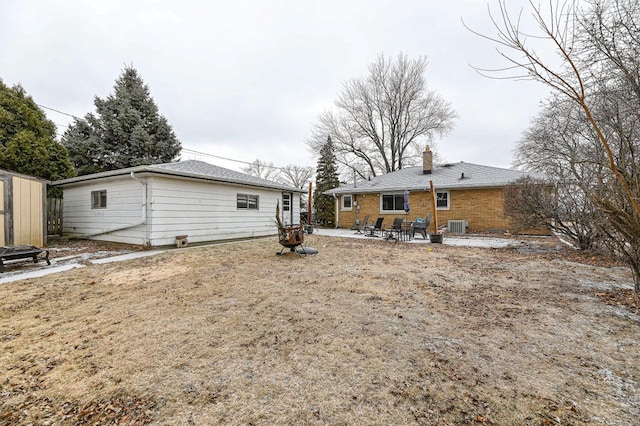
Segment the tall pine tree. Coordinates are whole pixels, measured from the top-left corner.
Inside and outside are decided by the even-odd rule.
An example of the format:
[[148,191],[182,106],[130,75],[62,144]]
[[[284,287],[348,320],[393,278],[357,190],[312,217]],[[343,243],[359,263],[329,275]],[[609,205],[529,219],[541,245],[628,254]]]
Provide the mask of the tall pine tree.
[[[45,114],[19,84],[9,88],[0,79],[0,168],[41,178],[52,181],[72,177],[76,174],[65,148],[55,140],[56,128],[53,122],[47,119]],[[50,189],[50,194],[56,190]]]
[[105,99],[95,97],[96,116],[90,113],[83,119],[76,119],[62,137],[62,142],[67,149],[77,171],[81,175],[141,165],[165,163],[176,160],[181,150],[181,144],[164,116],[159,114],[158,108],[150,94],[149,89],[135,69],[128,67],[123,70],[114,87],[114,92]]
[[317,164],[316,185],[314,196],[314,204],[316,212],[316,223],[323,225],[330,225],[334,223],[335,219],[335,203],[332,196],[323,194],[326,191],[335,188],[339,186],[339,178],[333,144],[330,135],[320,151],[320,156]]

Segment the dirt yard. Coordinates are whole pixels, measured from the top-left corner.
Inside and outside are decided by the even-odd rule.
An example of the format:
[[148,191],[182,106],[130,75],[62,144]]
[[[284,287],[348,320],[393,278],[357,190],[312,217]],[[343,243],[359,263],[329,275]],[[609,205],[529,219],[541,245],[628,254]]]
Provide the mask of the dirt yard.
[[181,250],[125,262],[90,266],[41,278],[0,284],[0,424],[75,425],[111,424],[206,425],[213,424],[250,425],[328,424],[337,425],[632,425],[640,419],[640,321],[635,308],[627,306],[633,279],[625,268],[601,263],[599,258],[583,258],[558,246],[554,239],[510,249],[448,247],[333,238],[313,234],[306,241],[321,253],[303,259],[294,255],[276,256],[276,238]]

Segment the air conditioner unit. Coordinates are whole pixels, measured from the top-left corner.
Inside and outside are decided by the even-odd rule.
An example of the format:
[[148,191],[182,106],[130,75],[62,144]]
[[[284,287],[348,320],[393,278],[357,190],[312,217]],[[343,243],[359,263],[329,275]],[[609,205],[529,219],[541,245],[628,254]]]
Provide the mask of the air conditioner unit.
[[449,220],[448,223],[448,230],[450,233],[459,234],[465,234],[466,232],[466,227],[468,226],[468,222],[464,220]]

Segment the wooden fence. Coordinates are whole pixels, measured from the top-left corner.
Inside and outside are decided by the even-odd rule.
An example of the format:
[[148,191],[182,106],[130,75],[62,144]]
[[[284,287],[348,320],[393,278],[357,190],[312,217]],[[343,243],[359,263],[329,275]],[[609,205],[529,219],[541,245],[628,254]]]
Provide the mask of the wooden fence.
[[53,198],[49,197],[47,200],[47,235],[62,235],[62,230],[63,224],[62,219],[63,207],[62,198]]

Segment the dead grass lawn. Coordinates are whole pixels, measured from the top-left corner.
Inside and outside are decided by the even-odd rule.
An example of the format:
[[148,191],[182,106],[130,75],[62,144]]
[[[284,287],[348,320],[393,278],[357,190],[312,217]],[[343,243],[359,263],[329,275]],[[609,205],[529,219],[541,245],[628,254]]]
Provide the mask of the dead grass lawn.
[[640,417],[640,320],[632,309],[606,304],[601,295],[633,284],[627,269],[579,263],[560,253],[436,246],[429,252],[425,246],[311,236],[306,241],[321,252],[315,257],[274,256],[279,248],[273,239],[182,250],[127,262],[91,266],[42,278],[0,285],[0,424],[91,424],[209,424],[462,425],[635,424]]

